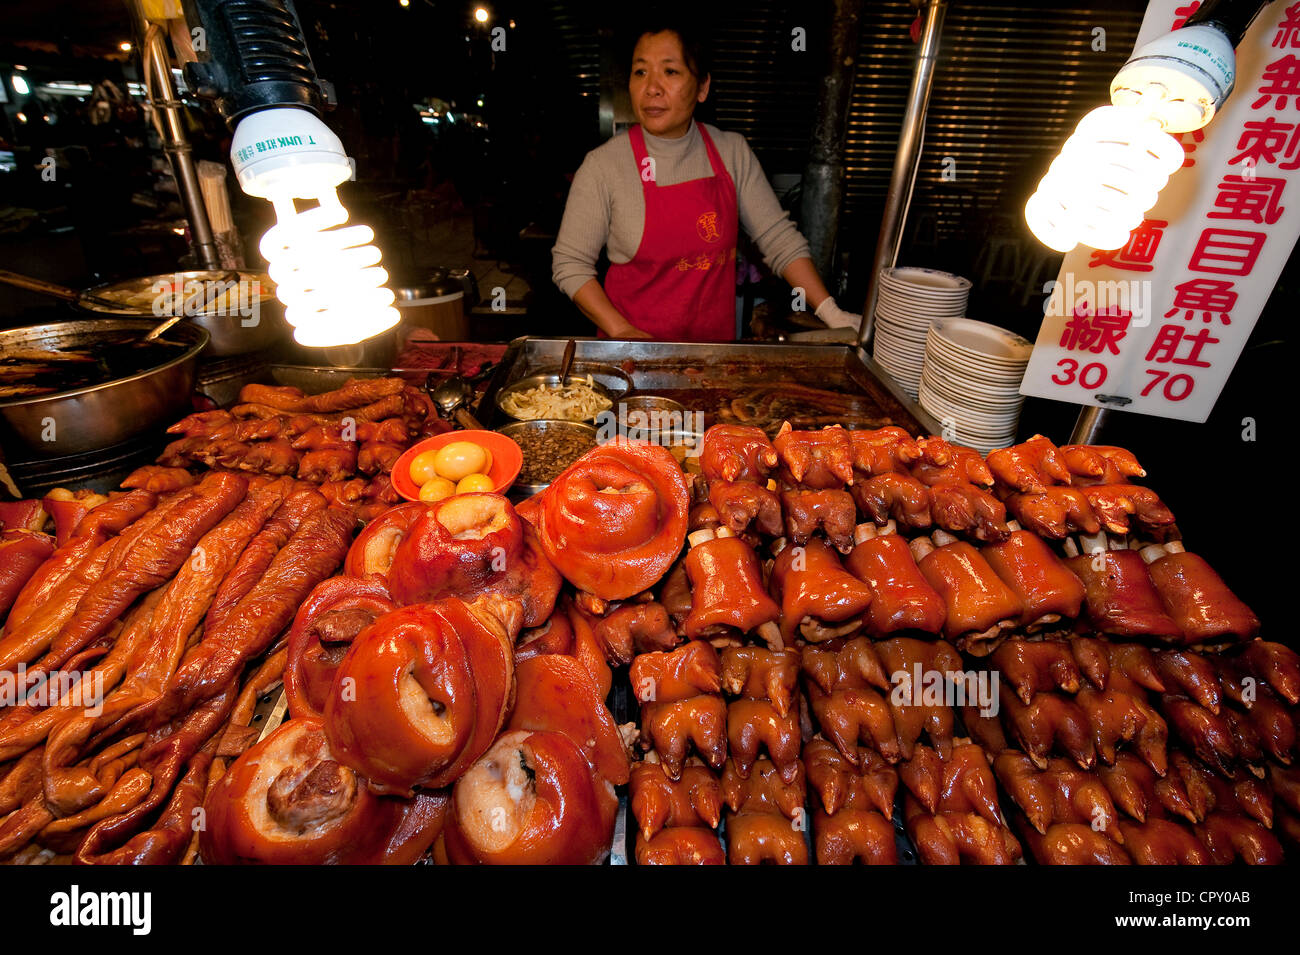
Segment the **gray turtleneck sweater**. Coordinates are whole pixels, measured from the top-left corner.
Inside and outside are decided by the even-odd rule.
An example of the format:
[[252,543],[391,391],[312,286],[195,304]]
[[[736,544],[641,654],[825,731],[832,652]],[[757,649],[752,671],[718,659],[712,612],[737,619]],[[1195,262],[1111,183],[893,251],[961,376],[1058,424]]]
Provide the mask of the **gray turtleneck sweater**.
[[[596,274],[596,262],[603,247],[612,263],[624,263],[632,259],[640,245],[645,219],[645,198],[628,135],[625,131],[588,153],[573,182],[553,252],[553,281],[570,298]],[[723,132],[708,124],[707,130],[736,187],[740,224],[760,250],[768,267],[778,276],[796,259],[810,255],[808,245],[778,201],[758,161],[742,134]],[[685,136],[672,140],[645,134],[647,153],[654,159],[657,184],[667,186],[712,175],[708,154],[697,125],[693,121]]]

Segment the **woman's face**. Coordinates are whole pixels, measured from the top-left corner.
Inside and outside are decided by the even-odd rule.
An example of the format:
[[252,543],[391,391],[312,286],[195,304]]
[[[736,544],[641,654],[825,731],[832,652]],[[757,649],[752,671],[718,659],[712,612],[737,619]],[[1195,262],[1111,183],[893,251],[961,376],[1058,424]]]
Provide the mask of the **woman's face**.
[[706,99],[709,87],[708,77],[701,83],[691,74],[684,59],[680,38],[671,30],[642,36],[635,47],[629,83],[630,96],[636,117],[646,132],[664,138],[679,138],[688,130],[696,104]]

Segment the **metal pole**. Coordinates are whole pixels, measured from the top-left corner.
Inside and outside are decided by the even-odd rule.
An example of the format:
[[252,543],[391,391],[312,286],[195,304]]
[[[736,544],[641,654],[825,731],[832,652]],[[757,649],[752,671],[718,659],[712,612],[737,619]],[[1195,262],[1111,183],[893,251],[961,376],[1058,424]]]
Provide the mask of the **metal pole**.
[[1111,413],[1111,409],[1091,405],[1082,407],[1079,414],[1069,440],[1068,444],[1095,444],[1103,428]]
[[162,120],[163,144],[171,163],[180,196],[190,224],[191,242],[200,268],[207,270],[220,269],[220,258],[204,203],[190,144],[185,132],[181,104],[177,98],[170,71],[167,51],[162,31],[150,28],[146,21],[144,30],[145,44],[142,52],[145,68],[151,72],[157,97],[151,104]]
[[851,98],[859,43],[862,0],[834,0],[828,53],[829,69],[823,79],[808,164],[804,172],[801,217],[803,228],[817,272],[830,284],[833,252],[838,229],[845,169],[844,152],[847,113]]
[[871,334],[875,307],[878,296],[880,271],[896,263],[921,155],[927,111],[939,49],[943,23],[948,4],[947,0],[924,0],[923,24],[917,60],[902,127],[869,282],[869,289],[858,337],[859,343],[865,345]]

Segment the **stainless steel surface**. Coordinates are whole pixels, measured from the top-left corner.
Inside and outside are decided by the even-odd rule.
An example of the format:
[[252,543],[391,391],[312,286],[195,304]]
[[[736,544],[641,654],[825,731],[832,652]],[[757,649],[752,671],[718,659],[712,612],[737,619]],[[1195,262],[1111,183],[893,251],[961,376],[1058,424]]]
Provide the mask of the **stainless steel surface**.
[[[814,385],[835,388],[841,380],[852,393],[872,395],[877,391],[899,408],[897,424],[917,434],[941,434],[940,424],[914,401],[879,367],[863,348],[842,344],[782,344],[673,342],[642,340],[578,339],[577,359],[631,368],[626,374],[637,392],[681,391],[705,387],[711,377],[734,365],[752,373],[748,381],[775,380],[797,368]],[[509,419],[495,407],[495,396],[507,385],[540,369],[556,366],[567,339],[524,337],[511,341],[480,403],[480,414],[489,426]]]
[[185,128],[184,107],[177,96],[173,83],[163,30],[155,24],[146,24],[144,32],[145,38],[142,53],[151,103],[160,124],[164,149],[170,159],[178,189],[190,224],[191,242],[199,264],[206,269],[219,269],[220,258],[204,202],[192,151]]
[[896,263],[918,170],[925,133],[926,119],[948,0],[924,0],[921,37],[915,69],[899,138],[871,271],[866,302],[863,308],[858,340],[863,345],[869,340],[874,322],[874,309],[879,296],[880,272]]
[[1098,443],[1098,438],[1113,410],[1099,406],[1082,406],[1068,442],[1068,444],[1093,444]]
[[[550,419],[535,419],[526,421],[518,421],[495,429],[500,433],[517,441],[520,436],[530,433],[563,432],[583,434],[591,437],[594,442],[597,438],[597,431],[595,427],[587,423]],[[527,497],[537,494],[549,486],[549,482],[545,483],[526,484],[518,481],[509,489],[512,496]]]
[[633,415],[649,412],[685,413],[688,409],[681,403],[668,397],[646,394],[639,394],[625,397],[616,402],[615,411],[624,410],[630,422]]
[[[170,332],[171,337],[190,344],[183,354],[161,365],[110,382],[53,394],[0,402],[0,438],[10,459],[16,457],[11,448],[21,448],[32,457],[48,458],[83,453],[115,445],[173,422],[189,409],[198,358],[210,339],[205,330],[184,322]],[[48,324],[0,331],[0,349],[7,345],[52,349],[66,349],[149,330],[156,323],[152,320],[101,318]]]

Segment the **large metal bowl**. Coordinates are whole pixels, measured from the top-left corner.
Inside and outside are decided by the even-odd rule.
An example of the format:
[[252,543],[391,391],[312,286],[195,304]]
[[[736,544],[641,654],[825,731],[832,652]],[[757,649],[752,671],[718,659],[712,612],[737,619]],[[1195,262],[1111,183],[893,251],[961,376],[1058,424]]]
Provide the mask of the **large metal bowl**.
[[244,319],[237,315],[196,315],[187,320],[206,331],[210,337],[210,343],[204,353],[204,360],[266,351],[273,348],[290,337],[290,329],[283,317],[282,305],[275,299],[261,304],[259,314],[253,319]]
[[[518,442],[528,434],[550,434],[561,432],[581,435],[590,438],[594,445],[598,439],[597,431],[591,424],[553,419],[533,419],[511,423],[496,430],[500,433]],[[511,495],[517,497],[528,497],[539,493],[547,488],[550,482],[528,483],[517,480],[510,489]]]
[[[611,400],[611,410],[616,410],[616,403],[631,390],[631,380],[626,374],[609,366],[586,365],[575,363],[565,385],[585,384],[591,376],[593,389]],[[517,418],[505,409],[503,402],[510,395],[540,387],[555,388],[560,384],[559,373],[531,375],[512,382],[496,394],[495,401],[498,411],[511,420],[530,420]],[[617,375],[611,375],[602,369],[617,371]],[[589,422],[594,421],[596,416],[584,419]]]
[[[208,331],[211,340],[204,354],[204,360],[265,351],[290,338],[290,329],[283,315],[283,307],[274,294],[275,285],[265,273],[251,270],[190,270],[125,280],[88,289],[78,302],[78,307],[99,314],[120,317],[148,317],[157,314],[156,322],[171,314],[168,303],[156,305],[159,289],[178,288],[185,294],[199,294],[207,282],[222,288],[241,282],[248,291],[227,311],[215,306],[208,308],[186,303],[187,320]],[[249,314],[239,314],[239,307],[248,308]]]
[[[198,356],[211,340],[206,330],[183,321],[165,333],[167,338],[189,344],[184,353],[164,363],[129,376],[96,385],[45,395],[0,402],[0,444],[11,458],[50,458],[84,453],[112,446],[172,423],[189,410]],[[98,342],[144,334],[158,323],[153,319],[101,319],[60,322],[0,331],[0,352],[7,346],[47,349],[72,349]]]

